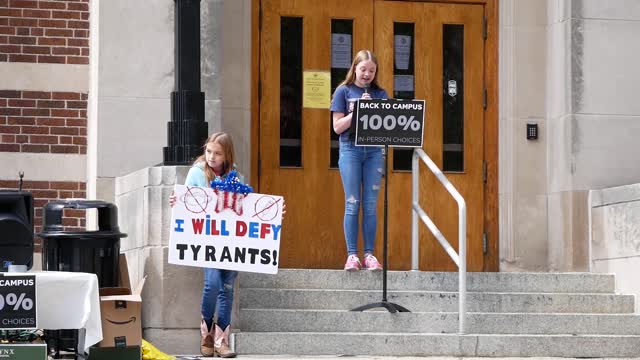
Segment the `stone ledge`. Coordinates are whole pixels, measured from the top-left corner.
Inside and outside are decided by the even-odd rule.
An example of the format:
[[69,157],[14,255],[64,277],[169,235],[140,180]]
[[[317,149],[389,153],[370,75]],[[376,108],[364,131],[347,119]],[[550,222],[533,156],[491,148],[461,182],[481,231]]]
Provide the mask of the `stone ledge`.
[[183,184],[191,165],[185,166],[157,166],[144,168],[120,177],[116,177],[115,192],[116,196],[124,194],[142,188],[150,186],[155,186]]
[[591,207],[598,207],[621,203],[635,201],[640,201],[640,184],[631,184],[627,185],[597,190],[590,190],[589,193],[591,197]]

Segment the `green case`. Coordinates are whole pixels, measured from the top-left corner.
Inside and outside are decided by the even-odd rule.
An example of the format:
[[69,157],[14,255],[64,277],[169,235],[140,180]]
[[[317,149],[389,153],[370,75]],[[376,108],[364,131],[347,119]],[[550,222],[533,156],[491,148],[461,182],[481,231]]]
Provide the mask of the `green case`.
[[29,344],[9,343],[4,344],[0,344],[0,358],[4,360],[47,360],[47,348],[46,344]]
[[91,347],[90,350],[88,360],[141,360],[142,355],[140,346],[131,346],[129,347]]

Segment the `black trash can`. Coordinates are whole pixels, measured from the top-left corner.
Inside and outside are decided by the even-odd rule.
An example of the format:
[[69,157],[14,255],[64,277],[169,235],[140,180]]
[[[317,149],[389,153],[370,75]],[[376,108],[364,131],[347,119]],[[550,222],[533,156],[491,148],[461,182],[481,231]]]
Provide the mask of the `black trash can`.
[[[52,271],[64,271],[93,273],[97,275],[99,287],[118,287],[118,261],[120,250],[120,239],[128,235],[119,231],[117,211],[117,207],[113,204],[98,200],[71,199],[54,201],[45,205],[43,209],[43,225],[42,232],[38,234],[42,239],[42,269]],[[97,209],[98,217],[98,230],[90,231],[64,231],[63,218],[64,209],[75,209],[80,210]],[[46,330],[45,335],[50,351],[57,359],[62,351],[76,351],[78,342],[78,330]]]
[[[120,249],[120,239],[128,235],[119,231],[117,207],[113,204],[98,200],[61,200],[51,202],[45,205],[43,211],[43,225],[42,232],[38,234],[42,239],[42,270],[59,271],[84,272],[97,274],[99,287],[118,287],[118,260]],[[98,215],[98,231],[63,231],[63,210],[68,209],[87,210],[86,209],[97,209]]]

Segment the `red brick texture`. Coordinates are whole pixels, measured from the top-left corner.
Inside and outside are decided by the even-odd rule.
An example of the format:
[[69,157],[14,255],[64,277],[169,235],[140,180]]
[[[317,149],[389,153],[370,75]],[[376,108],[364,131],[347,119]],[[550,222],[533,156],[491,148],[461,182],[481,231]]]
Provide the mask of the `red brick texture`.
[[0,0],[0,61],[5,62],[51,63],[70,64],[89,64],[89,0],[57,0],[53,1],[35,0]]
[[[86,182],[60,181],[24,181],[22,190],[32,192],[34,200],[34,233],[36,234],[42,231],[43,219],[43,207],[49,202],[54,200],[72,198],[86,198]],[[63,212],[63,223],[65,231],[86,231],[86,210],[65,209]],[[0,189],[18,189],[18,181],[10,180],[0,180]],[[41,238],[35,236],[36,250],[40,251]]]
[[87,94],[74,92],[52,92],[5,90],[0,90],[0,152],[60,153],[79,154],[86,154],[87,142]]

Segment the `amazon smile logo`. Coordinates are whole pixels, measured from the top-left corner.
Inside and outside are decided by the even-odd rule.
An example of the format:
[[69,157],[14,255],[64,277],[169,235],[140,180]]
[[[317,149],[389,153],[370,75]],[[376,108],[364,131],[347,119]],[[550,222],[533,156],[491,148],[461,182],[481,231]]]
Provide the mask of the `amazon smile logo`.
[[129,317],[131,318],[127,321],[114,321],[107,319],[106,319],[109,323],[117,325],[124,325],[130,323],[135,323],[136,319],[136,317]]

